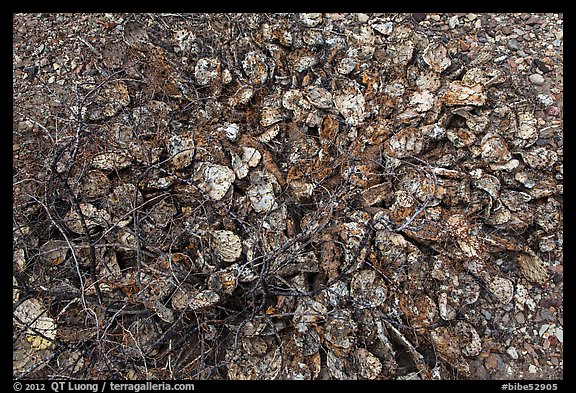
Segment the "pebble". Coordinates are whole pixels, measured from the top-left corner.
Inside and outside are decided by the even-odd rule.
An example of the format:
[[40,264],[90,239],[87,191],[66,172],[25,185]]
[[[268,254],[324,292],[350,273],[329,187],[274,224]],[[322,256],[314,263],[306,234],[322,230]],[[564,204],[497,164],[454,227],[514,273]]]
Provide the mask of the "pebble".
[[529,25],[533,25],[538,23],[539,22],[539,18],[533,15],[528,18],[525,23]]
[[459,24],[459,20],[457,15],[453,16],[448,19],[448,26],[451,28],[449,29],[453,29]]
[[563,329],[561,327],[557,327],[556,329],[556,333],[555,335],[559,342],[563,343]]
[[555,31],[554,35],[556,39],[560,39],[563,38],[563,30],[560,30],[556,32]]
[[506,351],[511,358],[515,360],[517,360],[519,357],[518,353],[515,347],[511,346]]
[[512,27],[508,26],[506,26],[502,27],[502,30],[501,30],[504,35],[509,35],[511,34],[513,30],[512,31]]
[[533,61],[537,68],[544,73],[547,73],[551,71],[546,64],[542,61],[538,59],[534,59]]
[[525,342],[524,345],[525,350],[532,356],[535,357],[537,357],[537,355],[532,346],[527,342]]
[[535,365],[531,364],[528,368],[528,372],[532,374],[535,374],[537,371],[537,367]]
[[530,83],[531,82],[536,85],[542,85],[544,82],[544,77],[541,75],[536,73],[529,76]]
[[509,48],[516,51],[519,50],[518,41],[515,39],[509,39],[507,43]]
[[367,14],[363,13],[358,13],[357,16],[358,21],[361,23],[365,23],[369,20],[369,16]]
[[550,360],[553,366],[558,366],[559,364],[558,358],[556,357],[551,357],[551,359]]
[[423,21],[426,17],[426,13],[414,13],[413,12],[412,17],[415,21],[419,22]]
[[548,324],[542,324],[538,332],[539,336],[543,337],[545,333],[548,329],[551,326]]

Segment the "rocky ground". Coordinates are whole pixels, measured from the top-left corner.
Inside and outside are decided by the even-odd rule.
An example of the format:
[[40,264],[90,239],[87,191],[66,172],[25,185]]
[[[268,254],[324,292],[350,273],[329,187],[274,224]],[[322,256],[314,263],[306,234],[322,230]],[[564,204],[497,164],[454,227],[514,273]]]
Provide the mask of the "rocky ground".
[[563,14],[467,14],[14,14],[13,22],[13,377],[22,378],[161,379],[563,379]]

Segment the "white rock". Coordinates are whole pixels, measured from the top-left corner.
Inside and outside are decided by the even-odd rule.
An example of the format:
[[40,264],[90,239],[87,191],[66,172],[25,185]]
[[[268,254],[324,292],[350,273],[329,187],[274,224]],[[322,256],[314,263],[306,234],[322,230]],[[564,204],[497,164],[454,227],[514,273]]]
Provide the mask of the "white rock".
[[536,85],[542,85],[544,82],[544,78],[542,75],[538,74],[533,74],[529,76],[530,83],[531,82]]
[[563,329],[562,327],[558,327],[556,328],[556,332],[555,334],[559,342],[563,343]]
[[448,297],[446,292],[441,292],[438,298],[438,304],[439,314],[443,320],[453,320],[456,315],[456,311],[448,302]]
[[358,13],[357,16],[358,21],[361,23],[366,23],[369,19],[369,15],[368,15],[364,13]]
[[543,337],[544,335],[547,331],[550,326],[549,324],[542,324],[538,332],[539,336]]
[[515,347],[511,346],[506,351],[507,353],[512,359],[517,360],[519,357],[518,353]]
[[229,84],[233,79],[233,77],[230,70],[228,69],[224,69],[224,70],[222,73],[222,83],[225,85]]
[[451,28],[449,29],[454,29],[459,23],[459,19],[457,15],[454,15],[448,19],[448,26]]
[[543,105],[548,106],[553,104],[554,102],[553,98],[548,95],[544,94],[539,94],[537,97],[537,98]]
[[347,57],[343,57],[338,63],[335,68],[337,72],[343,75],[347,75],[355,69],[357,63],[356,62],[353,58]]

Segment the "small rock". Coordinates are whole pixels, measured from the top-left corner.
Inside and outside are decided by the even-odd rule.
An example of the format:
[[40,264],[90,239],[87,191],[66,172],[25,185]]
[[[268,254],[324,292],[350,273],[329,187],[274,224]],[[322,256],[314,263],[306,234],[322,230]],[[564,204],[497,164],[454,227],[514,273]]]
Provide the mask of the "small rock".
[[539,94],[537,97],[537,98],[543,105],[548,106],[552,105],[554,102],[553,98],[548,95],[544,94]]
[[539,23],[539,18],[533,15],[532,15],[524,22],[528,25],[534,25],[538,23]]
[[502,27],[502,30],[501,30],[504,35],[509,35],[511,34],[513,30],[511,26],[506,26]]
[[514,27],[513,32],[519,36],[523,36],[525,33],[524,31],[518,28],[515,28]]
[[563,328],[557,326],[555,335],[559,342],[563,343]]
[[529,78],[530,82],[531,82],[536,85],[542,85],[544,82],[544,78],[542,75],[538,74],[531,74]]
[[515,316],[515,318],[518,323],[518,324],[523,325],[525,322],[525,318],[523,313],[517,313]]
[[538,332],[539,336],[543,337],[546,332],[550,326],[549,324],[542,324]]
[[538,59],[534,59],[533,61],[537,68],[544,73],[547,73],[551,71],[544,62]]
[[420,22],[424,20],[426,17],[426,13],[414,13],[413,12],[412,17],[416,22]]
[[554,322],[555,320],[555,316],[551,313],[549,309],[545,308],[542,308],[540,311],[540,316],[543,320],[547,320],[551,322]]
[[518,353],[515,347],[511,346],[506,351],[511,358],[515,360],[517,360],[519,357]]
[[554,32],[554,35],[556,39],[559,39],[563,38],[563,30],[559,30]]
[[362,13],[358,13],[357,16],[358,21],[361,23],[365,23],[369,20],[369,16],[366,14]]
[[453,16],[448,19],[448,25],[450,29],[454,29],[459,23],[459,20],[457,15]]
[[512,39],[508,40],[507,44],[509,48],[516,51],[519,50],[518,41],[515,39]]
[[550,362],[551,362],[553,366],[558,366],[559,364],[558,358],[556,357],[551,357]]
[[535,374],[537,371],[537,367],[535,365],[531,364],[528,368],[528,372],[531,374]]

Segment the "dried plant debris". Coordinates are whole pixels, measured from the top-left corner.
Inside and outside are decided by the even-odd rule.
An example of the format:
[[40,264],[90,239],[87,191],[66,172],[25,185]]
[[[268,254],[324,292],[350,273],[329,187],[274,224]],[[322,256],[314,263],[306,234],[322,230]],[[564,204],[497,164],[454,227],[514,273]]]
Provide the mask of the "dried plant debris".
[[13,377],[20,379],[399,379],[559,379],[563,378],[563,14],[462,14],[311,13],[81,14],[14,14],[13,25]]

